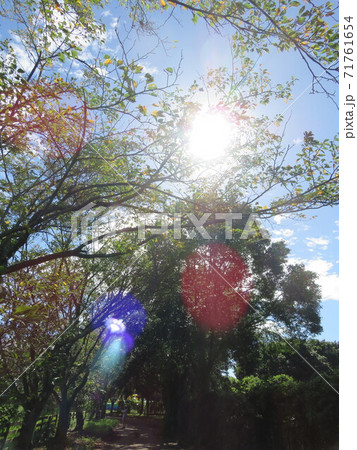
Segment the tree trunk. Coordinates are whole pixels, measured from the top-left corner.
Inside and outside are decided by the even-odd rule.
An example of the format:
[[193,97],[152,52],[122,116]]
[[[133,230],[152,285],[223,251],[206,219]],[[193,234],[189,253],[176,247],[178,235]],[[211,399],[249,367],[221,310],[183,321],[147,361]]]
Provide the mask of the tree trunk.
[[63,391],[61,398],[58,422],[54,441],[56,449],[64,449],[66,445],[67,441],[67,433],[70,423],[70,413],[72,402],[69,401],[67,397],[67,393]]
[[25,408],[25,413],[19,433],[18,437],[15,439],[13,448],[17,450],[30,450],[32,447],[32,439],[36,424],[39,418],[44,406],[45,402],[38,402],[30,410]]
[[100,415],[100,419],[101,419],[105,418],[106,410],[107,401],[106,400],[102,403]]
[[84,426],[84,418],[83,411],[80,409],[76,409],[76,424],[75,431],[82,431]]

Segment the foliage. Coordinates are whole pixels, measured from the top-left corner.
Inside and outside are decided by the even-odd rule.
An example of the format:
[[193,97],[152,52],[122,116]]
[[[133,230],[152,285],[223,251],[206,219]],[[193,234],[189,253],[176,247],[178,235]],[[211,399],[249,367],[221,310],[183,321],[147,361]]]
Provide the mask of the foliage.
[[[183,151],[190,119],[202,106],[194,95],[207,88],[215,93],[217,107],[248,132],[249,142],[234,142],[230,159],[224,169],[224,184],[221,176],[193,185],[192,196],[180,195],[185,203],[197,202],[199,207],[205,203],[205,195],[211,200],[205,204],[212,207],[212,194],[220,199],[220,207],[230,211],[245,205],[266,217],[286,212],[295,213],[337,203],[337,141],[328,139],[320,141],[309,130],[294,163],[286,164],[290,148],[285,148],[278,133],[267,131],[272,122],[281,123],[282,117],[253,116],[254,109],[275,99],[290,100],[293,80],[284,85],[272,83],[265,69],[254,70],[254,61],[240,41],[248,37],[247,45],[260,50],[268,48],[266,40],[282,49],[295,48],[307,60],[321,66],[328,61],[325,75],[333,78],[336,34],[327,21],[334,15],[334,7],[329,2],[322,6],[304,5],[297,11],[297,2],[289,2],[276,8],[273,2],[246,2],[238,5],[234,2],[169,2],[162,6],[157,3],[122,2],[122,7],[131,9],[133,20],[143,21],[148,10],[173,9],[173,5],[185,6],[196,18],[200,16],[215,27],[225,23],[236,31],[237,45],[233,72],[223,68],[210,71],[203,84],[194,82],[187,93],[174,88],[180,69],[166,68],[166,83],[156,82],[152,73],[144,73],[144,55],[134,56],[130,50],[136,28],[131,29],[125,37],[116,32],[119,54],[115,56],[103,52],[90,60],[84,60],[85,47],[91,42],[104,43],[104,25],[99,23],[94,10],[104,7],[100,1],[87,1],[82,6],[74,2],[29,1],[20,9],[16,2],[2,6],[2,15],[13,19],[13,35],[22,41],[31,61],[30,68],[26,71],[20,67],[17,44],[9,40],[2,41],[2,74],[0,90],[8,100],[0,106],[2,171],[0,189],[0,201],[2,205],[0,244],[0,263],[6,273],[61,257],[99,258],[109,254],[113,257],[125,254],[145,242],[133,242],[131,233],[137,228],[124,226],[115,231],[120,240],[99,252],[90,250],[91,237],[82,235],[83,241],[74,240],[69,225],[71,217],[95,219],[110,208],[124,205],[130,217],[140,212],[167,210],[173,196],[173,190],[190,182],[189,162]],[[71,77],[71,64],[80,67],[82,78]],[[59,230],[66,233],[62,241],[55,238]],[[24,251],[30,243],[32,249],[29,255]]]
[[320,373],[332,373],[335,368],[338,367],[338,343],[321,341],[314,339],[303,340],[295,339],[280,340],[273,339],[256,344],[253,361],[250,358],[250,365],[246,364],[243,358],[239,358],[238,363],[235,369],[237,377],[245,377],[251,374],[257,374],[260,378],[265,378],[283,373],[293,377],[295,380],[304,381],[308,380],[316,376],[316,372],[308,365],[302,363],[301,356],[308,360],[311,365]]
[[80,293],[84,291],[87,281],[84,275],[76,264],[71,264],[65,260],[57,260],[47,265],[43,273],[28,269],[6,279],[3,284],[1,303],[2,310],[1,323],[1,336],[2,374],[3,380],[14,380],[27,365],[35,361],[40,354],[48,347],[49,339],[54,340],[78,315],[81,309],[81,300]]
[[[313,82],[326,93],[326,89],[322,84],[323,80],[338,81],[338,30],[336,22],[337,7],[331,2],[314,3],[291,0],[280,2],[261,0],[250,0],[243,2],[208,0],[194,0],[182,1],[174,0],[169,2],[153,3],[149,7],[160,10],[160,6],[175,16],[175,11],[171,8],[181,7],[192,15],[192,19],[195,24],[199,19],[205,20],[207,24],[215,30],[219,30],[223,27],[230,27],[235,31],[233,49],[246,52],[254,50],[261,54],[269,51],[272,46],[281,51],[292,49],[298,52],[313,76]],[[125,0],[123,4],[130,3],[132,10],[132,16],[143,24],[147,22],[146,15],[149,4],[133,0],[129,1]]]
[[[264,380],[252,376],[233,382],[237,406],[230,426],[236,426],[236,444],[232,443],[228,444],[227,448],[260,448],[264,441],[264,448],[270,449],[291,448],[319,448],[336,449],[338,444],[338,398],[328,385],[318,377],[313,377],[310,381],[300,382],[285,374],[279,374]],[[329,375],[323,374],[336,385],[336,374]],[[325,426],[320,426],[324,420]],[[311,390],[315,390],[313,396]]]
[[[295,335],[300,337],[303,331],[306,337],[320,329],[318,316],[319,294],[313,275],[299,266],[301,280],[306,280],[298,287],[312,285],[304,295],[303,290],[296,293],[292,309],[286,308],[283,302],[289,302],[289,296],[284,297],[280,286],[293,280],[295,275],[294,266],[284,269],[287,251],[283,243],[271,243],[266,240],[244,242],[233,239],[228,242],[254,269],[254,294],[245,315],[232,330],[208,330],[196,323],[193,316],[184,308],[181,298],[181,275],[187,256],[200,242],[175,243],[169,239],[151,242],[137,269],[133,283],[134,291],[147,307],[149,320],[143,334],[137,339],[135,348],[128,359],[118,379],[118,386],[130,386],[147,399],[156,393],[162,397],[165,407],[165,430],[169,439],[180,439],[184,442],[199,445],[217,445],[214,435],[221,436],[228,423],[236,423],[236,419],[230,418],[233,400],[227,392],[227,380],[222,374],[234,360],[238,363],[239,375],[246,373],[253,375],[240,381],[238,392],[256,392],[255,402],[265,402],[259,389],[268,386],[273,393],[276,388],[289,398],[295,393],[295,373],[299,378],[299,368],[303,363],[294,348],[301,350],[302,346],[297,339],[290,341],[293,347],[283,346],[274,337],[276,332],[272,326],[266,326],[266,321],[279,320],[285,325],[283,336]],[[285,349],[287,362],[273,373],[264,357],[265,352],[269,353],[269,338],[276,347]],[[291,376],[281,374],[280,369],[288,368],[292,361]],[[249,399],[253,413],[257,414],[253,396]],[[311,369],[308,365],[302,372],[308,374],[307,378],[312,378]],[[270,354],[272,364],[282,350]],[[224,234],[216,225],[215,230],[217,239]],[[271,374],[267,386],[263,377]],[[260,373],[262,378],[252,374]],[[306,351],[306,358],[311,357]],[[307,344],[311,350],[313,345]]]
[[84,427],[84,431],[92,435],[102,436],[105,434],[107,434],[112,431],[114,427],[118,424],[118,420],[116,419],[100,419],[102,420],[94,421],[90,421],[86,423]]

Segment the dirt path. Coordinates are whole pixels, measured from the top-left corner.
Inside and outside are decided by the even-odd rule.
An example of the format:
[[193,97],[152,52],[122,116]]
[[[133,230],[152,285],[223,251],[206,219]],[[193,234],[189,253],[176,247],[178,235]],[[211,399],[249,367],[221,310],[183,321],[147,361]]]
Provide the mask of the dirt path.
[[159,419],[140,417],[128,417],[127,423],[125,429],[123,429],[120,423],[116,426],[112,435],[107,439],[97,443],[93,448],[93,450],[126,449],[148,450],[155,449],[174,449],[179,450],[179,446],[173,443],[162,445],[162,421]]

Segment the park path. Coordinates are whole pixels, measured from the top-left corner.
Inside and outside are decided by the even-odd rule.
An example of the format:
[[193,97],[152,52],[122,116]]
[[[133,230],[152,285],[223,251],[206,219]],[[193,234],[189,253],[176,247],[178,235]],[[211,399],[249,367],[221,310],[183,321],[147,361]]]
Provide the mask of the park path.
[[158,419],[138,417],[128,417],[125,429],[123,429],[120,423],[114,429],[112,435],[105,440],[98,442],[93,448],[93,450],[126,449],[146,450],[159,449],[174,449],[179,450],[179,446],[176,444],[162,444],[162,421]]

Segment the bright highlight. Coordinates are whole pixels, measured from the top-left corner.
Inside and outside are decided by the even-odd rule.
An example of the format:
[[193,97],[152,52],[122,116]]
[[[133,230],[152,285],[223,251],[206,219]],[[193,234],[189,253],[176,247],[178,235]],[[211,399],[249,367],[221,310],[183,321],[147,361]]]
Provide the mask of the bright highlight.
[[223,112],[215,111],[213,112],[200,112],[194,119],[189,136],[189,151],[191,154],[199,159],[207,161],[221,157],[224,153],[231,142],[233,137],[234,125],[226,116]]
[[120,319],[110,318],[111,319],[107,319],[106,324],[107,327],[111,333],[120,334],[124,333],[126,329],[124,322]]

